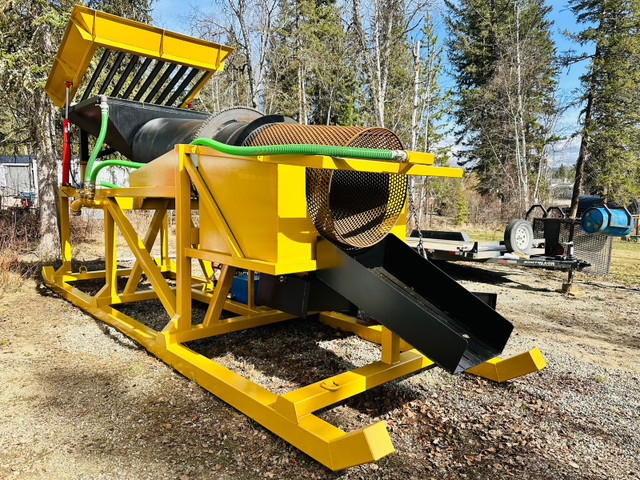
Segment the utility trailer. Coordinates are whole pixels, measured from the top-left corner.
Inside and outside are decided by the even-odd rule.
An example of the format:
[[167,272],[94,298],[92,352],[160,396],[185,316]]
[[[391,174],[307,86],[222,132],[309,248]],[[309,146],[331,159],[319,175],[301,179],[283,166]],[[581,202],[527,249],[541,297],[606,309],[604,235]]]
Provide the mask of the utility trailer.
[[466,232],[432,231],[424,230],[419,233],[416,229],[406,240],[407,244],[419,253],[426,255],[429,260],[478,262],[566,271],[580,271],[590,266],[590,263],[570,255],[546,255],[545,239],[533,239],[527,253],[521,252],[515,252],[509,248],[504,241],[480,241],[472,240]]

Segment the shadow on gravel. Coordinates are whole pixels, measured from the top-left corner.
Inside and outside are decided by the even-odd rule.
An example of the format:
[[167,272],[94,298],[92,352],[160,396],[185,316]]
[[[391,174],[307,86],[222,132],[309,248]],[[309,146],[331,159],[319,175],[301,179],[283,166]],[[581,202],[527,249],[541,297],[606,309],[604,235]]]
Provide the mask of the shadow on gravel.
[[[357,335],[328,327],[312,317],[308,319],[294,319],[279,323],[190,342],[185,345],[202,355],[224,365],[237,373],[247,377],[275,393],[281,394],[350,370],[379,359],[379,348],[361,339]],[[381,416],[401,404],[418,398],[419,394],[395,380],[341,403],[368,415]],[[158,299],[116,306],[119,311],[156,330],[162,329],[170,319]],[[349,349],[369,348],[371,360],[364,360],[356,364],[322,346],[333,342],[341,344],[338,348],[349,353]],[[201,322],[207,306],[194,300],[192,307],[193,323]],[[382,397],[386,401],[376,401]]]
[[469,264],[465,264],[453,262],[439,261],[441,262],[434,262],[438,267],[450,276],[457,281],[469,281],[478,282],[505,287],[537,292],[548,292],[553,291],[548,288],[544,287],[537,288],[517,281],[510,276],[520,273],[516,268],[512,271],[501,271],[491,270]]
[[[129,337],[124,337],[119,333],[113,333],[117,331],[112,327],[100,320],[93,317],[91,317],[92,319],[105,336],[116,343],[120,346],[128,349],[134,351],[146,351],[143,347],[132,339],[129,339]],[[125,339],[123,342],[123,337]]]
[[[161,385],[138,385],[140,367],[133,362],[130,373],[123,369],[111,370],[106,364],[103,371],[97,372],[96,366],[71,368],[59,366],[44,372],[40,377],[42,391],[48,393],[39,408],[42,413],[40,418],[55,435],[54,444],[64,449],[69,465],[89,463],[95,469],[105,469],[106,477],[119,476],[112,469],[141,473],[146,471],[148,476],[134,478],[181,478],[187,468],[190,472],[200,468],[215,472],[216,459],[211,455],[201,456],[202,444],[221,449],[226,443],[226,437],[235,429],[247,427],[235,418],[229,420],[229,428],[223,428],[221,433],[209,428],[209,424],[195,424],[207,409],[207,419],[216,426],[219,418],[235,414],[212,398],[215,408],[210,409],[190,396],[185,384],[179,384],[168,396]],[[195,440],[200,448],[190,455],[188,464],[184,459],[186,450]],[[234,445],[228,449],[236,450],[241,445]],[[157,472],[149,475],[149,470]]]

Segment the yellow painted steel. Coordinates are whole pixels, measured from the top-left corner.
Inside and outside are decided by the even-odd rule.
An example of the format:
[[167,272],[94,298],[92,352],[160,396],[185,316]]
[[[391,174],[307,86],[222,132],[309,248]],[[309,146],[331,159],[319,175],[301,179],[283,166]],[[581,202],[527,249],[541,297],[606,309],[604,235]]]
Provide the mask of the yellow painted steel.
[[[224,60],[233,51],[230,47],[172,32],[82,6],[75,5],[44,89],[57,107],[65,106],[65,82],[70,82],[70,100],[74,96],[97,48],[102,47],[195,68],[212,73],[223,68]],[[186,104],[192,97],[185,100]]]
[[[288,155],[251,157],[229,155],[203,146],[177,146],[175,150],[131,173],[129,189],[120,189],[123,196],[134,193],[154,195],[154,185],[161,185],[164,190],[175,186],[177,177],[173,173],[177,165],[186,172],[199,193],[201,205],[208,214],[200,216],[199,248],[186,251],[189,257],[276,275],[312,271],[316,269],[315,256],[315,242],[318,234],[309,217],[306,206],[305,173],[307,167],[371,172],[460,177],[462,169],[443,167],[436,167],[414,163],[348,159],[308,155]],[[401,238],[405,237],[404,211],[400,220],[391,232]],[[119,194],[114,189],[106,195]]]
[[[240,159],[246,161],[273,164],[288,165],[302,167],[319,168],[333,170],[344,170],[381,173],[397,173],[411,175],[434,176],[456,178],[461,178],[463,173],[462,168],[432,166],[432,154],[423,154],[419,152],[408,151],[408,160],[403,162],[394,162],[382,160],[355,159],[316,155],[298,155],[292,154],[267,156],[236,156],[224,153],[205,146],[190,146],[185,152],[219,158]],[[426,160],[422,155],[427,156]]]
[[[384,383],[434,364],[383,326],[371,326],[347,316],[328,312],[320,312],[320,320],[338,328],[355,332],[364,338],[382,344],[380,361],[326,379],[281,395],[277,395],[184,346],[185,342],[291,319],[291,315],[268,308],[237,304],[225,298],[234,265],[227,264],[214,292],[194,289],[191,271],[191,259],[203,251],[193,243],[207,228],[192,228],[191,176],[187,170],[187,162],[181,162],[176,168],[176,183],[173,197],[155,203],[156,210],[143,240],[124,215],[121,205],[141,204],[135,201],[117,202],[115,197],[103,196],[91,206],[105,210],[106,269],[98,272],[71,272],[70,259],[56,272],[52,267],[43,267],[43,278],[48,286],[76,305],[131,337],[156,356],[245,414],[331,469],[336,470],[376,460],[392,452],[393,447],[383,421],[348,434],[316,416],[313,412]],[[163,329],[155,330],[118,311],[113,305],[153,298],[160,298],[171,319]],[[176,263],[169,261],[166,240],[162,241],[162,256],[154,260],[149,254],[160,229],[165,237],[167,206],[173,202],[176,209]],[[520,356],[503,361],[492,360],[474,372],[490,378],[494,369],[496,382],[525,372],[526,357]],[[134,268],[117,270],[114,227],[118,227],[136,258]],[[73,287],[72,283],[76,280],[105,277],[106,288],[93,297]],[[205,320],[201,324],[191,325],[191,303],[195,299],[209,304]],[[142,273],[148,277],[155,289],[150,291],[137,291],[135,283]],[[117,277],[129,275],[130,281],[121,293],[117,289]],[[297,179],[295,171],[303,168],[285,165],[285,184],[290,174]],[[222,309],[238,312],[238,316],[223,319],[219,316]],[[171,288],[164,276],[176,278],[176,288]],[[541,357],[527,352],[540,366]],[[61,232],[68,236],[68,228],[61,228]],[[283,213],[296,214],[284,208]],[[179,148],[181,155],[186,158],[184,150]],[[284,166],[270,165],[278,170]]]
[[[539,349],[535,348],[526,352],[504,359],[496,357],[467,370],[465,372],[500,383],[521,376],[541,370],[546,367],[546,363]],[[375,343],[384,344],[385,335],[389,335],[389,331],[380,325],[375,325],[335,312],[321,312],[318,317],[321,322],[338,329],[355,333],[362,338]],[[398,345],[390,355],[411,350],[413,347],[397,337]],[[393,338],[387,341],[397,341]]]
[[466,370],[466,372],[489,379],[496,382],[503,382],[521,376],[538,371],[546,367],[546,363],[541,353],[537,347],[531,350],[506,359],[495,358],[470,369]]
[[[332,470],[336,470],[376,460],[394,451],[384,421],[348,433],[317,417],[314,412],[386,382],[434,365],[386,327],[371,325],[345,315],[320,311],[320,322],[355,333],[380,345],[380,361],[301,387],[280,396],[184,346],[185,342],[294,319],[290,314],[253,304],[255,272],[274,274],[313,272],[316,268],[316,240],[318,235],[306,209],[305,167],[413,174],[460,175],[460,170],[426,165],[430,158],[418,156],[409,162],[396,163],[311,156],[263,157],[259,158],[224,155],[207,148],[178,145],[174,151],[130,174],[130,188],[99,189],[93,201],[82,201],[79,206],[103,210],[105,217],[105,269],[98,272],[72,272],[68,222],[69,199],[76,191],[62,186],[60,199],[63,266],[55,272],[51,266],[43,269],[45,284],[85,311],[125,333],[163,361]],[[505,360],[495,359],[469,371],[499,381],[544,367],[542,357],[534,351]],[[164,327],[155,330],[116,310],[117,305],[155,298],[161,302],[170,319]],[[250,270],[247,305],[226,299],[234,273],[239,267]],[[120,231],[137,260],[131,269],[117,269],[116,228]],[[149,209],[155,212],[146,232],[137,232],[124,213],[124,209]],[[93,297],[72,286],[76,280],[104,278],[106,286]],[[169,258],[167,211],[175,208],[175,262]],[[204,319],[195,325],[192,313],[193,300],[208,304]],[[404,239],[406,226],[405,210],[391,233]],[[210,262],[222,263],[221,275],[214,287]],[[138,289],[143,274],[153,286],[153,290]],[[150,252],[157,241],[161,243],[161,257],[153,258]],[[199,260],[203,275],[192,273],[193,259]],[[126,286],[120,292],[117,279],[128,275]],[[192,217],[197,209],[199,221],[195,227]],[[223,309],[236,315],[222,318]]]

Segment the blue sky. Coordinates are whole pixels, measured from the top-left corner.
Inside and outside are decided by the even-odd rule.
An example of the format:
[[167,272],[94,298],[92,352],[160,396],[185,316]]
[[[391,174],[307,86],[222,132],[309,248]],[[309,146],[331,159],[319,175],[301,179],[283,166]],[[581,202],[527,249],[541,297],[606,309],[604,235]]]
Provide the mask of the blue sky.
[[[153,22],[156,26],[181,33],[189,34],[190,23],[189,14],[196,10],[209,11],[213,9],[213,0],[156,0],[153,4]],[[576,33],[584,27],[577,24],[573,14],[569,9],[566,1],[558,2],[546,0],[552,7],[549,18],[554,22],[552,29],[552,36],[559,53],[572,49],[581,51],[581,48],[561,33],[566,30],[572,33]],[[576,92],[580,87],[579,77],[585,72],[586,62],[582,62],[562,71],[558,77],[559,87],[559,97],[566,100],[574,97]],[[554,157],[555,163],[574,163],[577,155],[578,140],[574,139],[562,142],[558,146],[558,151]],[[569,135],[578,130],[579,107],[567,111],[559,122],[558,133],[564,135]],[[443,22],[436,20],[436,29],[440,38],[444,40],[446,33]],[[436,0],[434,9],[442,11],[443,9]],[[452,80],[442,79],[445,85]]]

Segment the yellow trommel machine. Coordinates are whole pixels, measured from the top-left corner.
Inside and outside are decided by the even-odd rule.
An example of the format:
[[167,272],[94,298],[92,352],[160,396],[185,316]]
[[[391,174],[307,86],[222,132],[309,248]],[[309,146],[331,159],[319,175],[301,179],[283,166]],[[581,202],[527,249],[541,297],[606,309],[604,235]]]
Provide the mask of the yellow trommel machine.
[[[381,128],[300,125],[289,118],[242,107],[227,109],[212,115],[185,108],[214,71],[221,69],[231,48],[180,35],[76,5],[45,89],[57,106],[65,107],[65,147],[59,209],[63,262],[61,268],[45,267],[42,274],[48,286],[87,312],[127,334],[165,362],[323,464],[334,470],[376,460],[394,451],[384,421],[347,433],[315,416],[313,412],[388,381],[435,364],[452,373],[466,371],[500,382],[544,367],[544,361],[537,349],[503,360],[498,359],[513,326],[495,311],[495,296],[470,293],[405,244],[407,175],[460,177],[461,169],[432,166],[433,155],[406,151],[394,132]],[[332,327],[350,331],[381,345],[378,362],[278,395],[185,346],[186,342],[312,315]],[[79,214],[85,207],[104,211],[105,270],[72,270],[68,212]],[[119,305],[158,298],[171,320],[162,328],[153,328],[121,312]],[[77,125],[80,141],[80,178],[69,177],[68,124]],[[116,164],[132,168],[126,189],[99,180],[99,172]],[[117,268],[116,227],[121,232],[136,259],[132,268]],[[147,232],[137,232],[124,212],[132,209],[153,211]],[[247,281],[244,302],[228,298],[235,275],[242,272]],[[104,286],[92,296],[73,285],[75,281],[104,279]],[[175,209],[175,260],[170,257],[167,212]],[[193,301],[206,305],[205,317],[195,323],[192,316]],[[129,160],[103,160],[104,155],[117,151]],[[371,324],[351,315],[359,311],[377,320]],[[154,258],[150,253],[157,240],[160,254]],[[213,275],[212,264],[222,265],[218,277]],[[97,138],[90,154],[89,135]],[[191,266],[199,262],[198,274]]]

